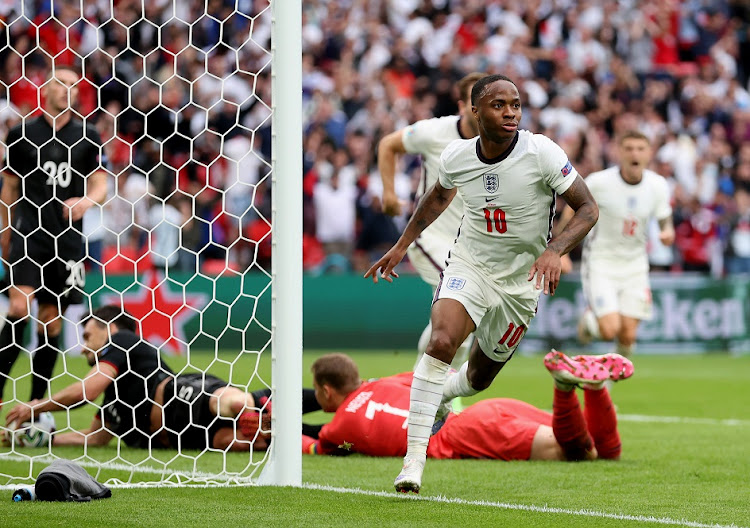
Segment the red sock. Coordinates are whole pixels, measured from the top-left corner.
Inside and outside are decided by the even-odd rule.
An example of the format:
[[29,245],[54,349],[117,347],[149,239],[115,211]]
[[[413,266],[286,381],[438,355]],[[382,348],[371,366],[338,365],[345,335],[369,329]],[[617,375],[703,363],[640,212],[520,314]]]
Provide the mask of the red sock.
[[586,423],[575,390],[565,391],[555,388],[554,392],[552,426],[555,437],[562,448],[567,458],[572,461],[584,460],[588,451],[592,450],[593,442],[586,427]]
[[599,458],[610,459],[618,459],[621,452],[621,442],[617,427],[617,421],[616,412],[610,396],[608,390],[605,388],[600,390],[585,390],[584,394],[586,423],[590,434],[593,439]]

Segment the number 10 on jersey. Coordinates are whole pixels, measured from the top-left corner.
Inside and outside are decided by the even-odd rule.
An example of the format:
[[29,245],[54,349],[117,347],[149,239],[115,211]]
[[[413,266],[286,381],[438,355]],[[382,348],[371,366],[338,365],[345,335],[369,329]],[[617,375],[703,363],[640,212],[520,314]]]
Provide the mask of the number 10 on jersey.
[[488,233],[493,233],[493,226],[495,231],[501,234],[506,232],[507,230],[506,216],[504,211],[499,208],[492,210],[485,208],[483,210]]

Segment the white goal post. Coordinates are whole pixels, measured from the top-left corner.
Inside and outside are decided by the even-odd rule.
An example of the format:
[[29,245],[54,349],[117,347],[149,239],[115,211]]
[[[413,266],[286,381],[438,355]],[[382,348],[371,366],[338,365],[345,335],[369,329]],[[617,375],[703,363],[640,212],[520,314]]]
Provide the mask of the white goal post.
[[[217,365],[230,385],[248,391],[271,387],[271,439],[268,450],[239,453],[209,447],[200,451],[176,449],[133,449],[116,437],[105,447],[65,447],[20,443],[3,419],[12,407],[27,401],[31,376],[29,362],[37,346],[26,341],[0,395],[0,432],[9,441],[0,447],[0,491],[32,483],[38,471],[57,458],[72,458],[109,487],[224,485],[264,485],[297,486],[302,485],[302,232],[303,210],[302,173],[302,0],[245,0],[223,1],[223,13],[206,12],[215,3],[202,0],[154,0],[159,17],[149,18],[151,0],[139,0],[132,9],[140,15],[118,21],[115,0],[95,2],[52,0],[50,15],[27,12],[32,2],[20,2],[3,15],[1,48],[18,57],[18,79],[0,79],[0,121],[11,112],[18,122],[33,117],[18,108],[12,94],[21,86],[40,88],[45,81],[26,59],[35,54],[50,63],[72,53],[75,66],[82,66],[84,77],[91,57],[102,55],[113,72],[108,86],[94,85],[95,110],[77,116],[85,121],[112,120],[113,137],[102,137],[103,144],[126,143],[130,153],[124,168],[108,170],[114,184],[100,212],[98,232],[115,239],[116,255],[93,260],[102,268],[101,281],[88,284],[82,309],[69,311],[62,317],[67,338],[62,345],[50,387],[79,381],[84,372],[78,315],[106,303],[120,303],[125,309],[139,289],[137,303],[152,303],[145,317],[158,317],[170,333],[163,343],[154,343],[168,365],[170,346],[180,346],[186,365],[175,372],[212,371]],[[185,168],[192,163],[205,173],[204,186],[192,195],[192,217],[183,223],[138,213],[139,204],[152,201],[165,210],[169,197],[159,196],[150,183],[157,169],[144,170],[142,199],[131,197],[117,182],[139,171],[133,157],[146,141],[156,145],[157,166],[175,164],[173,188],[178,189]],[[144,132],[145,142],[117,136],[118,122],[127,114],[147,122],[151,110],[144,110],[134,94],[154,90],[157,106],[165,106],[174,117],[174,135],[159,141]],[[170,261],[170,253],[161,253],[156,240],[162,226],[178,229],[179,245],[171,254],[185,251],[198,267],[191,278],[172,278],[169,265],[155,269],[141,268],[145,262]],[[167,138],[185,138],[185,130],[178,130],[178,115],[192,107],[206,114],[197,134],[188,138],[189,158],[180,165],[165,159]],[[104,91],[123,81],[117,78],[126,50],[143,69],[134,85],[127,85],[127,104],[119,112],[101,103]],[[223,104],[225,96],[237,108],[231,133],[213,131],[208,114]],[[258,255],[265,233],[258,240],[242,222],[248,214],[270,225],[270,257],[265,268]],[[74,405],[54,413],[58,433],[82,428],[81,408]],[[181,228],[191,222],[206,226],[210,243],[188,248]],[[173,56],[173,76],[151,76],[151,58],[161,52]],[[125,229],[136,228],[145,241],[146,255],[125,253]],[[239,224],[239,235],[220,244],[213,239],[220,217]],[[203,268],[203,250],[212,246],[220,248],[225,266],[214,272]],[[41,27],[47,24],[60,30],[59,51],[50,52],[39,37]],[[109,267],[124,262],[132,277],[128,287],[112,286]],[[131,216],[131,225],[120,228],[108,225],[107,210],[117,204]],[[199,193],[217,193],[215,216],[207,220],[199,214]],[[254,151],[257,138],[270,119],[270,160]],[[130,43],[137,31],[155,32],[156,48],[145,51]],[[247,133],[249,148],[239,155],[224,149],[236,132]],[[127,49],[105,48],[104,30],[127,34]],[[177,73],[178,64],[186,56],[202,66],[194,79]],[[227,56],[225,77],[215,75],[210,61],[219,47]],[[203,46],[191,40],[205,27],[217,31],[218,43]],[[230,168],[221,173],[226,188],[216,187],[209,174],[221,157]],[[241,112],[242,102],[231,98],[248,92],[259,114],[249,117]],[[202,77],[221,89],[215,102],[198,93]],[[37,33],[29,48],[13,49],[14,35],[24,38],[19,28]],[[214,140],[218,146],[213,160],[198,159],[198,147]],[[167,106],[177,83],[189,98],[174,109]],[[270,187],[270,214],[256,198],[261,187]],[[248,159],[259,177],[249,183],[239,172]],[[241,250],[250,254],[247,268],[238,267],[229,258]],[[243,71],[242,53],[252,56],[257,71]],[[31,313],[28,326],[35,340],[39,314]],[[216,314],[226,313],[226,327],[215,332]],[[226,277],[234,280],[238,292],[221,291]],[[90,416],[101,409],[101,400],[86,402]],[[196,283],[209,284],[200,297],[188,289]],[[247,33],[227,37],[231,24],[247,29]],[[247,202],[243,213],[230,208],[230,203]],[[223,345],[230,333],[240,350]],[[268,76],[270,67],[270,95],[261,85]],[[5,142],[7,131],[0,122],[0,142]],[[167,309],[156,305],[159,296],[166,298]],[[244,89],[236,89],[239,78],[249,83]],[[270,381],[262,373],[270,363]],[[97,11],[101,26],[91,24]],[[0,159],[8,146],[0,143]],[[74,31],[81,33],[79,41],[73,38]],[[204,11],[189,12],[196,5]]]
[[271,457],[261,477],[264,483],[283,485],[301,485],[301,473],[302,325],[303,321],[302,306],[302,127],[301,0],[272,0],[272,77],[273,139],[272,143],[273,189],[273,250],[272,275],[273,287],[272,314],[273,392],[275,401],[272,428],[274,438],[271,448]]

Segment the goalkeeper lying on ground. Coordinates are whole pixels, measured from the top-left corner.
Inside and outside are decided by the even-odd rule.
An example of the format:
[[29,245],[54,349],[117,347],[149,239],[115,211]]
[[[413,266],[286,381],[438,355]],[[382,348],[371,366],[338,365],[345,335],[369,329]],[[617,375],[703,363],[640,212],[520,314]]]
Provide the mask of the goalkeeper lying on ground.
[[[478,458],[512,460],[592,460],[597,458],[618,459],[621,451],[615,410],[604,382],[610,379],[615,381],[629,377],[633,371],[632,363],[620,355],[568,357],[555,350],[545,357],[544,364],[555,380],[553,410],[551,414],[519,400],[502,398],[486,399],[473,404],[459,414],[448,413],[444,422],[436,422],[426,455],[435,458]],[[317,399],[324,411],[336,413],[332,421],[321,428],[316,439],[310,436],[303,437],[303,452],[313,454],[344,454],[354,452],[374,456],[402,456],[406,453],[409,398],[412,372],[367,382],[361,381],[356,363],[344,354],[330,354],[317,359],[312,368]],[[581,409],[575,390],[576,385],[583,389],[586,410]]]
[[48,398],[15,405],[6,416],[6,425],[15,427],[46,411],[64,411],[84,402],[92,403],[104,392],[104,400],[87,430],[58,432],[52,436],[52,445],[106,445],[115,435],[130,447],[165,447],[202,450],[207,448],[247,451],[252,444],[255,450],[267,448],[268,436],[259,434],[256,427],[251,428],[252,436],[245,435],[235,423],[258,416],[256,405],[263,406],[270,391],[247,393],[211,375],[198,373],[176,375],[160,357],[156,349],[135,335],[135,320],[118,306],[102,306],[84,319],[84,352],[92,368],[81,382],[76,382]]

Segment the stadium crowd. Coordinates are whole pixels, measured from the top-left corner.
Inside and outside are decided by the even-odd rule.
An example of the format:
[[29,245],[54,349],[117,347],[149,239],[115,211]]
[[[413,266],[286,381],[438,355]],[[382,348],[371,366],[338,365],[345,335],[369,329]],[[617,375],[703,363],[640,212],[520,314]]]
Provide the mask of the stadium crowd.
[[[653,268],[720,274],[750,272],[750,5],[740,0],[593,1],[589,0],[307,0],[303,2],[304,236],[305,268],[313,273],[365,268],[396,240],[412,209],[405,207],[402,217],[392,218],[381,212],[381,182],[375,157],[378,141],[387,134],[417,120],[456,113],[455,82],[470,71],[505,74],[516,80],[525,103],[521,128],[545,134],[562,146],[582,176],[615,164],[615,136],[631,127],[646,133],[654,148],[653,169],[667,178],[671,186],[677,239],[673,250],[652,241],[649,254]],[[0,77],[6,89],[0,95],[0,133],[38,106],[37,90],[50,59],[83,66],[89,84],[81,87],[81,113],[94,122],[103,138],[115,179],[102,218],[88,217],[89,254],[105,261],[118,251],[134,257],[148,253],[153,266],[190,270],[200,250],[201,265],[226,258],[240,269],[270,260],[270,10],[267,0],[239,0],[209,0],[207,16],[202,16],[204,1],[177,2],[125,0],[87,3],[82,14],[79,2],[55,2],[55,16],[50,18],[48,1],[25,0],[25,18],[4,7],[0,53]],[[420,182],[420,160],[407,154],[400,163],[396,191],[410,205]]]

